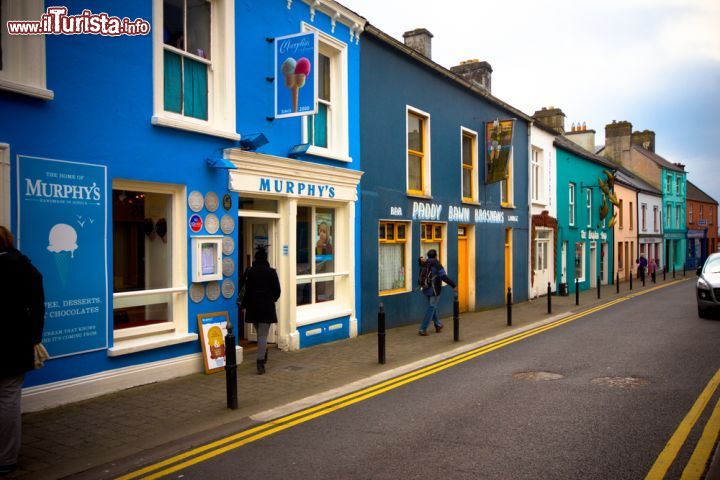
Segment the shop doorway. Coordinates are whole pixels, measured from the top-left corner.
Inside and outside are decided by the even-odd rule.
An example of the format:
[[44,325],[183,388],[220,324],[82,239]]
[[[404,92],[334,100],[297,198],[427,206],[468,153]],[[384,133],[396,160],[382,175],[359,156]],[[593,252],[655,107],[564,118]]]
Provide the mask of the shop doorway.
[[596,242],[591,242],[590,245],[590,288],[597,288],[597,251]]
[[553,250],[552,239],[552,235],[553,231],[549,229],[536,229],[535,247],[534,270],[534,277],[535,289],[538,295],[545,294],[547,285],[550,281],[552,287],[553,280],[550,273],[549,267],[554,264],[552,257]]
[[608,284],[608,243],[604,242],[601,245],[601,260],[600,264],[601,266],[601,271],[600,275],[601,279],[601,284],[606,285]]
[[469,263],[470,265],[468,250],[468,226],[458,226],[458,233],[458,294],[459,308],[460,312],[467,312],[469,309]]
[[[238,271],[239,278],[252,264],[255,251],[260,247],[265,248],[268,254],[268,260],[271,267],[277,269],[276,234],[275,219],[265,218],[241,217],[240,226],[238,230],[239,259],[241,267]],[[246,347],[252,347],[257,341],[257,332],[253,325],[243,322],[244,326],[241,330],[240,344]],[[268,343],[276,343],[276,324],[272,324],[268,337]]]

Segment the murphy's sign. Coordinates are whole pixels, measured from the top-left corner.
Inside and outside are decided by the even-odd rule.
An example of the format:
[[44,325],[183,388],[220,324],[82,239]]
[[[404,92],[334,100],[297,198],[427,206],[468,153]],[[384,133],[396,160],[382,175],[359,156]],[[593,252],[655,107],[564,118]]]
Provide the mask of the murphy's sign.
[[357,189],[350,186],[319,182],[313,182],[306,179],[294,178],[287,178],[239,173],[232,172],[230,176],[230,189],[238,192],[286,197],[305,198],[311,198],[320,200],[353,201],[357,200]]

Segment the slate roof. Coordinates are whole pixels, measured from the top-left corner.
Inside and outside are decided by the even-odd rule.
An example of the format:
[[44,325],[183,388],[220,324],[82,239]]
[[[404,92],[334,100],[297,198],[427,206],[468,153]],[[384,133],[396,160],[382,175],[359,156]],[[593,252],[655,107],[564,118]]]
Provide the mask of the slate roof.
[[575,143],[562,136],[556,136],[554,143],[555,146],[562,148],[586,159],[599,164],[607,168],[615,170],[618,166],[607,159],[601,156],[587,150]]
[[690,200],[703,202],[718,205],[718,202],[696,186],[688,180],[687,183],[687,199]]
[[636,145],[633,145],[632,148],[638,152],[656,163],[662,167],[671,170],[679,172],[685,172],[684,168],[680,167],[665,159],[659,155],[653,152]]
[[630,172],[628,170],[618,167],[618,171],[616,173],[616,182],[636,190],[658,196],[662,196],[662,192]]

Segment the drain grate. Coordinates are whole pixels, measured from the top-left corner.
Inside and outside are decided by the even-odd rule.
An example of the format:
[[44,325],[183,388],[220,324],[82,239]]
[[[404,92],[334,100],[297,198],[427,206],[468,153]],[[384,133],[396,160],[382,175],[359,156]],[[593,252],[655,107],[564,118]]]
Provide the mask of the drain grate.
[[591,380],[591,384],[604,385],[613,388],[633,388],[646,385],[650,382],[644,378],[629,376],[631,377],[621,377],[617,376],[615,377],[601,377]]
[[518,380],[539,381],[543,381],[556,380],[564,378],[564,376],[560,374],[549,372],[540,371],[536,372],[522,372],[513,374],[513,378]]

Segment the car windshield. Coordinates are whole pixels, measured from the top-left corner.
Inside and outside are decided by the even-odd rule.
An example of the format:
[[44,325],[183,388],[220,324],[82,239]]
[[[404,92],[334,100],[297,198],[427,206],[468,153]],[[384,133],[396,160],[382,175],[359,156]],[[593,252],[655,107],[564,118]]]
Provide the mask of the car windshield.
[[720,256],[717,257],[709,259],[708,260],[704,268],[704,273],[720,273]]

